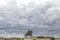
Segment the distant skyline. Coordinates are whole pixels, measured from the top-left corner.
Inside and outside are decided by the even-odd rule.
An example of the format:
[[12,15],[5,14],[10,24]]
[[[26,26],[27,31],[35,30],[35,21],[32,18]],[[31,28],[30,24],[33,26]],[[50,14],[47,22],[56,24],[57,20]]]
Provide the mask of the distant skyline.
[[40,35],[53,36],[57,36],[55,37],[60,36],[60,0],[0,0],[0,37],[23,37],[24,33],[29,29],[31,29],[33,31],[33,35]]

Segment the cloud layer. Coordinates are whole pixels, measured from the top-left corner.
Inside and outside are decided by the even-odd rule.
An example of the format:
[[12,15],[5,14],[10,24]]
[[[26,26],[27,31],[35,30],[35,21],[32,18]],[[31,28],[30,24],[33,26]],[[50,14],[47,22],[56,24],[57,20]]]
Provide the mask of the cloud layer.
[[[39,2],[37,6],[36,2],[30,2],[28,5],[24,4],[20,4],[18,7],[15,1],[13,5],[13,3],[11,0],[12,4],[10,3],[9,2],[11,1],[7,2],[8,4],[5,6],[1,6],[0,9],[0,36],[6,37],[5,36],[8,37],[21,37],[19,36],[24,35],[25,32],[29,29],[33,30],[33,35],[45,35],[49,36],[52,35],[56,36],[60,36],[59,32],[60,33],[59,29],[60,31],[60,8],[58,7],[60,7],[59,3],[60,1],[58,0],[48,1],[48,0],[45,2],[44,0],[44,3],[40,3]],[[40,2],[41,0],[40,1],[38,0]],[[42,0],[42,2],[43,2],[43,1]],[[58,4],[58,5],[57,6],[57,4]],[[6,36],[6,35],[7,35],[8,36]],[[12,35],[14,36],[11,36]]]

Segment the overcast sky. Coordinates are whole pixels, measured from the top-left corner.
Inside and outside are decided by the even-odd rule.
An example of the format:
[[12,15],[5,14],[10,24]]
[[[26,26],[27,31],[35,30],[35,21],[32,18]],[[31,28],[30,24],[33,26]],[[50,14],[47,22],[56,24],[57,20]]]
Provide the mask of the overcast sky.
[[28,28],[29,29],[33,31],[33,35],[40,35],[53,36],[60,36],[60,0],[0,0],[0,36],[3,37],[22,37],[23,36],[26,31],[27,33]]

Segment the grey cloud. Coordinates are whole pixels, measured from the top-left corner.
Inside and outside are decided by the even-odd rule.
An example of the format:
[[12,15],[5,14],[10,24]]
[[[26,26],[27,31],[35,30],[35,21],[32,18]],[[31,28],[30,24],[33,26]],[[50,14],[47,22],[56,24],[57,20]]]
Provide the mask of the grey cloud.
[[[47,35],[59,34],[60,33],[59,29],[60,31],[59,27],[60,29],[59,25],[60,27],[60,22],[59,24],[60,20],[59,17],[60,19],[60,14],[58,13],[60,13],[58,9],[56,9],[54,4],[50,3],[45,5],[35,5],[33,2],[34,5],[31,4],[27,5],[23,5],[23,8],[19,8],[17,7],[15,8],[12,4],[12,8],[8,8],[10,7],[8,5],[1,8],[0,9],[0,15],[1,19],[2,19],[4,20],[0,20],[0,30],[4,30],[1,32],[0,31],[0,35],[3,31],[3,34],[8,35],[6,34],[10,35],[9,34],[11,35],[16,34],[22,34],[23,33],[24,34],[27,30],[28,29],[32,29],[34,33],[33,34],[41,35],[45,33],[45,35],[49,34]],[[51,10],[52,9],[54,10]],[[56,34],[56,32],[57,32],[57,33]]]

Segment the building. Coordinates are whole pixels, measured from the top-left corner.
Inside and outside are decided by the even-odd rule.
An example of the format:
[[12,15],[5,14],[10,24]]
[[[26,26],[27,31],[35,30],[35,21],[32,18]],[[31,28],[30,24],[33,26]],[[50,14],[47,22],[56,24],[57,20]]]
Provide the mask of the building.
[[2,36],[0,39],[1,40],[5,40]]
[[16,40],[16,38],[3,38],[6,40]]
[[60,40],[60,38],[55,38],[55,40]]

